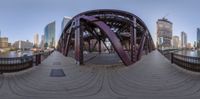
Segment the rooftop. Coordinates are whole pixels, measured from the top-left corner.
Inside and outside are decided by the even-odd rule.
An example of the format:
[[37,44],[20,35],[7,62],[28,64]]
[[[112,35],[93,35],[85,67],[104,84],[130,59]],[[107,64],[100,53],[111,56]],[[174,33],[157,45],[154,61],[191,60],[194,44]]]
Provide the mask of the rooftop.
[[173,24],[173,23],[164,17],[162,19],[158,19],[158,21],[162,21],[167,22],[171,24]]

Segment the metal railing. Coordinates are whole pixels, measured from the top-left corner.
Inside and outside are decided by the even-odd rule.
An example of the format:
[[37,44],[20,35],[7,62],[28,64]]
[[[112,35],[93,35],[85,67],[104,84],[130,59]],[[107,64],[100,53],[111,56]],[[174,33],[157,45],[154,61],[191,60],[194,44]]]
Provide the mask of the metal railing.
[[177,51],[173,50],[175,51],[171,50],[159,50],[158,48],[158,51],[168,59],[170,60],[172,64],[175,64],[185,69],[193,71],[200,72],[200,57],[195,57],[182,55],[174,53],[175,52]]
[[171,53],[171,63],[177,64],[179,66],[186,69],[198,72],[200,72],[200,57],[194,57],[182,55],[173,53]]
[[171,60],[171,53],[175,52],[176,51],[178,50],[172,49],[163,50],[157,49],[160,53],[168,59]]
[[39,65],[41,62],[42,61],[48,57],[53,51],[46,51],[48,52],[43,52],[37,53],[33,55],[29,56],[18,57],[8,58],[0,58],[0,71],[1,75],[3,73],[14,72],[19,71]]

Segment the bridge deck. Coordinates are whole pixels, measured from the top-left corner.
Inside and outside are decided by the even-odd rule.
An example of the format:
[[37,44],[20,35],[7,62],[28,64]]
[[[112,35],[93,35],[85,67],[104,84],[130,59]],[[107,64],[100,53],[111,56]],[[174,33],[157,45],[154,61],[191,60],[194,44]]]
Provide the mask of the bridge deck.
[[[49,57],[40,65],[31,69],[22,72],[10,74],[5,74],[0,76],[0,95],[1,99],[195,99],[199,99],[200,93],[200,75],[184,72],[177,68],[161,55],[158,51],[155,51],[143,57],[140,61],[133,65],[128,67],[118,68],[94,67],[83,66],[79,66],[74,64],[74,59],[67,57],[65,57],[59,53],[55,52]],[[66,75],[59,75],[62,77],[52,77],[51,72],[53,69],[58,70],[63,70]]]

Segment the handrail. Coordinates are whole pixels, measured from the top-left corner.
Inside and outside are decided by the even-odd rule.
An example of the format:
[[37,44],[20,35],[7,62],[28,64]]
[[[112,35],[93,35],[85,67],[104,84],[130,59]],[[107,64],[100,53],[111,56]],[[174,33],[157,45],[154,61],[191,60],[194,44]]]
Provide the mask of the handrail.
[[200,59],[200,57],[188,56],[179,54],[173,53],[174,55],[183,57],[190,58]]
[[172,55],[171,62],[175,64],[176,64],[181,67],[192,71],[200,72],[200,57],[196,57],[188,56],[181,55],[172,53],[171,57]]
[[52,51],[44,52],[37,53],[30,56],[15,57],[9,58],[11,57],[3,57],[5,58],[0,57],[0,73],[3,74],[1,73],[13,72],[20,71],[31,67],[35,65],[36,66],[40,64],[41,62],[42,61],[48,57],[53,51],[52,49]]
[[170,60],[172,64],[174,64],[178,65],[178,66],[183,68],[189,70],[197,72],[200,72],[200,57],[189,56],[178,54],[168,51],[165,52],[161,50],[158,50],[160,53],[166,57],[168,55],[167,59],[168,59]]

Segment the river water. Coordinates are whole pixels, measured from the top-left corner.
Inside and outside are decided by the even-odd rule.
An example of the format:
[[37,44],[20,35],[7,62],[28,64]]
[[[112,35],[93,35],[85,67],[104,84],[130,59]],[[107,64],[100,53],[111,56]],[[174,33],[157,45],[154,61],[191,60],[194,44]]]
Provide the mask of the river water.
[[28,56],[33,54],[33,51],[25,51],[21,52],[13,51],[8,51],[10,52],[0,53],[0,57],[20,57],[26,54],[27,56],[28,54]]
[[199,57],[200,57],[200,51],[198,50],[190,51],[192,50],[186,50],[182,51],[179,51],[175,53],[188,56]]
[[[24,55],[24,54],[29,55],[33,55],[34,52],[32,51],[25,51],[21,52],[13,51],[8,51],[10,52],[0,53],[0,57],[20,57]],[[183,51],[179,51],[175,53],[188,56],[199,57],[200,57],[200,50],[196,51],[198,50],[193,51],[189,50],[185,50]]]

